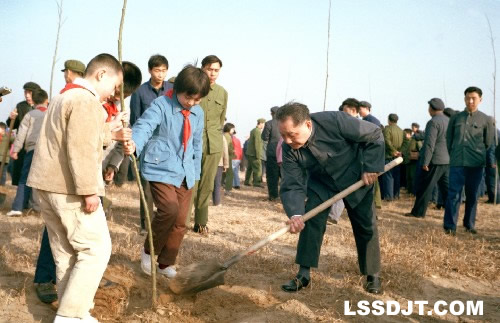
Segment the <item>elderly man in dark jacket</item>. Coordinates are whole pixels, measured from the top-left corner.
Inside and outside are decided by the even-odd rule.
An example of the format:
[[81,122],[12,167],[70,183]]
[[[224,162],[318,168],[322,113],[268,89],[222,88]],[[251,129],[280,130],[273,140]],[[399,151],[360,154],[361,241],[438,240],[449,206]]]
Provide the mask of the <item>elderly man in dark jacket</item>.
[[279,132],[277,120],[275,119],[275,115],[279,107],[275,106],[276,107],[271,108],[271,112],[272,120],[267,121],[264,126],[261,136],[262,140],[267,142],[266,155],[266,175],[268,191],[268,198],[270,201],[274,201],[278,199],[278,190],[279,176],[280,170],[277,162],[276,151],[277,145],[281,137]]
[[428,204],[432,197],[432,193],[437,183],[445,201],[447,197],[448,187],[449,157],[446,142],[446,135],[449,119],[443,113],[445,106],[441,99],[437,98],[433,98],[427,103],[429,104],[428,111],[432,118],[427,123],[425,131],[425,137],[422,148],[420,152],[420,161],[419,166],[422,170],[416,180],[416,199],[413,207],[410,213],[406,213],[405,216],[411,216],[419,218],[425,217]]
[[477,233],[475,227],[475,223],[479,186],[483,177],[483,173],[486,162],[487,150],[493,144],[494,128],[491,118],[477,109],[482,100],[482,90],[476,87],[470,87],[464,90],[466,109],[450,118],[447,134],[447,145],[450,156],[450,168],[448,197],[445,205],[444,226],[445,233],[455,235],[462,191],[465,186],[466,203],[463,224],[466,231],[473,234]]
[[353,230],[357,248],[359,267],[362,274],[367,276],[366,289],[372,293],[381,293],[381,285],[378,276],[380,269],[380,254],[378,236],[373,204],[373,184],[377,177],[377,173],[384,171],[384,141],[381,129],[374,124],[356,119],[342,112],[323,112],[311,114],[305,105],[298,103],[289,103],[279,109],[276,116],[281,134],[284,140],[283,147],[283,177],[280,194],[285,211],[289,219],[290,233],[300,232],[296,258],[296,263],[301,266],[295,279],[281,287],[285,292],[294,292],[309,285],[310,277],[310,267],[317,267],[328,214],[328,208],[304,224],[301,218],[304,214],[360,179],[364,180],[366,186],[346,197],[344,201]]

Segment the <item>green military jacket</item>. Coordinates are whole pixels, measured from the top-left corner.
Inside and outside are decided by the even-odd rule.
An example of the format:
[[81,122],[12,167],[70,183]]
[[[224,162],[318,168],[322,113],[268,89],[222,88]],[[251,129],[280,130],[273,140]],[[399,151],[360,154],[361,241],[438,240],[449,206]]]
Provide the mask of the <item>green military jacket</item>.
[[386,154],[385,158],[390,159],[394,158],[394,154],[396,151],[400,151],[403,143],[404,133],[402,129],[396,124],[390,124],[384,128],[383,132],[385,143],[385,150]]
[[236,156],[234,150],[234,146],[233,144],[231,135],[229,133],[225,132],[224,135],[226,139],[228,146],[228,153],[229,157],[231,160],[235,158]]
[[223,87],[217,84],[210,85],[210,90],[208,95],[202,99],[200,105],[204,112],[204,123],[203,140],[204,152],[210,154],[222,152],[223,146],[223,142],[221,134],[225,120],[227,107],[228,93]]
[[405,137],[403,140],[403,145],[402,143],[401,151],[403,159],[403,164],[408,164],[410,161],[410,142],[411,140]]
[[257,159],[261,159],[262,153],[262,144],[261,133],[261,129],[260,129],[256,127],[250,132],[250,136],[246,152],[246,155],[249,156],[255,157]]

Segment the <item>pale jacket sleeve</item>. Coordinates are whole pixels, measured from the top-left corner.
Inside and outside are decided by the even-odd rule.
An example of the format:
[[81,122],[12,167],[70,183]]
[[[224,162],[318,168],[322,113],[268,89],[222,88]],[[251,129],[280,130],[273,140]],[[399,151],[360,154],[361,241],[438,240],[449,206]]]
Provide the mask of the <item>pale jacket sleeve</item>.
[[87,195],[98,194],[100,185],[99,176],[96,176],[96,169],[101,167],[102,149],[102,141],[104,120],[102,107],[97,107],[94,102],[87,100],[75,100],[71,102],[71,107],[68,107],[66,115],[67,121],[66,135],[67,147],[67,161],[75,187],[76,195]]
[[229,168],[229,160],[228,145],[227,141],[224,135],[223,136],[223,166],[225,169]]
[[200,180],[201,171],[202,149],[203,142],[202,138],[204,126],[204,112],[200,107],[198,122],[195,130],[193,136],[194,163],[195,167],[195,180]]
[[22,150],[27,137],[32,123],[32,118],[30,114],[29,113],[24,116],[18,129],[17,135],[14,142],[13,152],[17,153]]

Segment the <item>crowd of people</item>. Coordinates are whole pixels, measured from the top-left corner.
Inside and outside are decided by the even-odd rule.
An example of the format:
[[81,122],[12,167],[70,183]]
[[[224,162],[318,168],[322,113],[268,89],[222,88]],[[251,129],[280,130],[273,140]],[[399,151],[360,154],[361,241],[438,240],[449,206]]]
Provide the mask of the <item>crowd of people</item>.
[[[310,269],[318,266],[323,237],[328,220],[336,222],[345,208],[352,226],[358,255],[359,270],[366,278],[364,286],[369,293],[382,294],[380,249],[377,227],[377,209],[400,198],[401,186],[415,197],[414,206],[405,216],[424,219],[430,201],[444,209],[443,224],[444,234],[456,234],[460,203],[465,200],[464,229],[472,234],[477,234],[475,224],[478,199],[486,191],[489,203],[500,203],[500,189],[495,189],[495,174],[499,171],[500,149],[494,140],[495,128],[494,119],[478,110],[482,97],[481,89],[469,86],[464,93],[465,109],[459,112],[447,107],[439,97],[430,99],[426,108],[430,118],[423,132],[415,122],[407,129],[400,129],[398,114],[389,114],[385,127],[373,114],[371,103],[351,98],[345,100],[337,111],[310,113],[306,105],[296,102],[272,107],[270,121],[260,117],[243,145],[236,135],[236,126],[226,120],[229,93],[216,82],[223,65],[219,57],[210,54],[201,61],[201,68],[187,64],[175,77],[167,78],[169,64],[165,55],[152,55],[148,62],[149,80],[143,83],[141,70],[131,62],[120,63],[110,54],[99,54],[86,65],[78,60],[66,60],[63,70],[66,86],[48,103],[48,93],[32,81],[23,86],[25,98],[11,113],[6,123],[0,123],[0,156],[3,168],[0,184],[5,186],[7,170],[17,190],[8,216],[20,216],[28,210],[41,214],[45,224],[34,279],[37,295],[43,303],[60,302],[54,322],[97,321],[90,314],[96,289],[109,284],[102,277],[111,253],[111,241],[105,215],[111,203],[105,196],[105,185],[114,182],[118,187],[127,179],[134,180],[129,155],[136,154],[146,202],[138,201],[141,233],[146,234],[146,211],[152,216],[151,226],[158,273],[170,278],[176,277],[176,259],[187,228],[201,235],[208,235],[209,205],[222,205],[222,195],[231,196],[233,189],[241,190],[240,171],[245,171],[244,185],[263,189],[266,182],[269,203],[283,203],[291,233],[300,233],[295,260],[299,267],[296,277],[281,286],[284,292],[297,292],[311,283]],[[305,223],[300,217],[360,179],[364,181],[364,186]],[[140,255],[143,273],[151,274],[151,254],[147,235]],[[386,163],[403,156],[403,164],[381,175]],[[125,108],[120,100],[122,84]]]

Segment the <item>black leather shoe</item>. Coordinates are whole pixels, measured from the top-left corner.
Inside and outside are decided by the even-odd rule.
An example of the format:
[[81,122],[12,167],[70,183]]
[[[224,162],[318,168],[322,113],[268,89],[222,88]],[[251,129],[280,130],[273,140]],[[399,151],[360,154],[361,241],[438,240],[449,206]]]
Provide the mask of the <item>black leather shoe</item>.
[[367,280],[365,286],[365,290],[370,293],[375,294],[382,294],[382,288],[380,278],[375,276],[368,275],[367,278]]
[[309,285],[310,280],[301,275],[297,275],[294,279],[289,282],[288,283],[281,286],[281,289],[286,292],[297,292],[306,287]]
[[477,231],[474,229],[472,229],[466,228],[465,231],[472,234],[477,234]]

